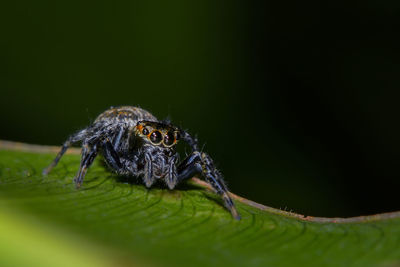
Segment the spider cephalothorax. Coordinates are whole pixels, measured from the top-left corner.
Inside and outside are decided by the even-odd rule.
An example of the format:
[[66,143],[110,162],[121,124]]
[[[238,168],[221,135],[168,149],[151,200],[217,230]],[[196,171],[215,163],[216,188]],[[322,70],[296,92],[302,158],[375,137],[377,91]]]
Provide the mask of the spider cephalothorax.
[[171,125],[158,122],[146,121],[139,121],[135,127],[136,143],[137,144],[132,147],[137,150],[139,157],[139,162],[143,162],[144,168],[144,181],[147,187],[149,187],[158,179],[163,179],[170,189],[174,188],[177,182],[176,180],[177,174],[176,166],[179,157],[175,150],[175,146],[178,140],[179,132],[178,128]]
[[[171,190],[181,181],[190,178],[194,175],[199,174],[208,182],[223,199],[226,207],[235,219],[240,219],[233,202],[229,196],[228,191],[221,174],[215,167],[209,155],[198,150],[197,140],[185,131],[168,123],[161,122],[149,112],[137,107],[125,106],[116,108],[111,108],[99,115],[93,124],[73,135],[66,141],[54,161],[42,173],[47,174],[58,162],[70,145],[77,142],[82,142],[82,155],[80,168],[75,179],[76,187],[80,187],[87,170],[92,163],[98,152],[102,153],[107,164],[118,174],[129,176],[140,176],[148,188],[157,180],[163,180]],[[179,163],[179,156],[175,149],[178,139],[188,143],[193,152]]]

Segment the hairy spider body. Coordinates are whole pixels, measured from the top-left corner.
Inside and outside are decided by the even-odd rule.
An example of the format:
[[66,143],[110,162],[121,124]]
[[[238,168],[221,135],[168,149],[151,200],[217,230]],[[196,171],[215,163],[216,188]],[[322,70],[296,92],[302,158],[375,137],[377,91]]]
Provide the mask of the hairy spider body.
[[[138,107],[124,106],[122,107],[112,107],[98,116],[92,125],[69,137],[52,163],[42,171],[44,175],[48,174],[71,145],[78,142],[82,142],[82,153],[80,167],[74,181],[78,189],[81,185],[87,170],[93,162],[98,153],[102,154],[108,166],[120,175],[142,177],[145,187],[151,187],[156,180],[162,180],[170,189],[174,189],[178,183],[199,173],[214,189],[222,198],[226,207],[235,219],[241,219],[231,199],[221,174],[215,167],[213,162],[209,155],[198,150],[197,140],[185,131],[166,122],[160,121],[149,112]],[[176,145],[179,140],[187,142],[193,151],[183,161],[179,163],[179,155],[176,151]]]

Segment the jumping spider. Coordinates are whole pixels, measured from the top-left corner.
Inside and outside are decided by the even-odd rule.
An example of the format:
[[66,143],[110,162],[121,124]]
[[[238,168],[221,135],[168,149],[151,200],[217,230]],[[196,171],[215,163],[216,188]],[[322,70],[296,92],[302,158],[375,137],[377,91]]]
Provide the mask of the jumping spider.
[[[237,211],[233,202],[229,196],[228,191],[221,174],[215,167],[212,160],[208,154],[199,151],[197,141],[198,140],[185,131],[168,123],[159,121],[156,117],[147,111],[138,107],[125,106],[116,108],[112,107],[98,116],[92,125],[69,137],[52,163],[42,171],[44,175],[48,174],[57,164],[70,145],[82,141],[82,153],[80,167],[75,179],[76,187],[80,188],[87,170],[93,162],[98,152],[102,153],[108,166],[120,175],[129,176],[141,176],[146,187],[150,188],[157,179],[163,180],[170,189],[174,189],[178,183],[199,173],[222,198],[225,206],[231,213],[234,218],[239,220],[240,216]],[[179,163],[179,156],[175,147],[179,139],[185,142],[192,148],[192,153]]]

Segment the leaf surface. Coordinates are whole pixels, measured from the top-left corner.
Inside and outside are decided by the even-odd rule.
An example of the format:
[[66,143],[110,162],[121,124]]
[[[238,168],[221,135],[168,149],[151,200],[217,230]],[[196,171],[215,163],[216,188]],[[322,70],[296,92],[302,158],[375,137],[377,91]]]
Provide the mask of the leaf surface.
[[[45,232],[48,226],[59,234],[50,235],[62,244],[70,244],[75,249],[68,250],[68,255],[96,265],[96,254],[111,261],[102,261],[106,266],[120,256],[124,265],[130,265],[211,266],[221,265],[234,266],[368,266],[372,265],[387,266],[400,266],[400,219],[397,213],[346,219],[312,218],[277,210],[260,205],[236,196],[235,202],[242,217],[240,221],[234,220],[216,195],[196,180],[184,184],[172,191],[158,186],[148,190],[142,185],[117,176],[108,171],[99,157],[89,170],[81,189],[75,189],[73,178],[79,166],[80,155],[69,154],[63,157],[58,166],[45,178],[40,171],[49,164],[55,155],[46,148],[23,151],[0,144],[0,193],[0,212],[4,218],[0,224],[0,234],[11,239],[15,236],[17,244],[52,242],[44,237],[42,241],[24,235],[12,235],[22,227],[31,227]],[[0,259],[0,263],[16,263],[18,253],[9,253],[13,246],[8,247],[0,241],[0,254],[9,256]],[[6,223],[15,219],[15,213],[21,214],[19,218],[32,217],[36,223],[25,222],[24,226],[11,227]],[[102,252],[90,254],[90,251],[104,251],[104,246],[115,252],[112,257]],[[83,241],[71,241],[66,238],[69,234],[79,236]],[[79,258],[79,251],[87,251],[86,258]],[[49,245],[59,254],[65,249]],[[34,255],[27,254],[27,260]]]

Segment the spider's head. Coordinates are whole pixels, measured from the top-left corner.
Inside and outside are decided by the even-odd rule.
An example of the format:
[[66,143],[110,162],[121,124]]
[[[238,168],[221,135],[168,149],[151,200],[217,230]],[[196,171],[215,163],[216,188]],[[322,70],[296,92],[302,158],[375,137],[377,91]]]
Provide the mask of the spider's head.
[[135,128],[135,132],[138,137],[142,139],[145,143],[157,146],[168,148],[175,146],[179,139],[179,129],[171,125],[158,122],[144,121],[139,121]]

